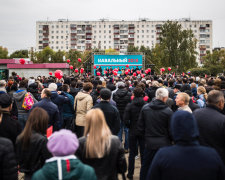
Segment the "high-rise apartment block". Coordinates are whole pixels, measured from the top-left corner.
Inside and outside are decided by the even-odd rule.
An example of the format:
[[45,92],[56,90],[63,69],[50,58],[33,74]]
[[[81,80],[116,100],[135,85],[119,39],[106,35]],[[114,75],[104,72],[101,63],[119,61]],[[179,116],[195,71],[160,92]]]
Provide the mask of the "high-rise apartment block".
[[[56,51],[59,50],[69,51],[70,49],[75,50],[83,51],[97,48],[100,49],[107,49],[111,48],[120,51],[120,53],[126,53],[128,45],[139,46],[143,46],[151,48],[155,46],[155,44],[159,43],[159,37],[161,30],[161,26],[167,21],[151,21],[146,19],[142,19],[138,21],[111,21],[104,19],[97,21],[70,21],[62,19],[57,21],[37,21],[36,26],[36,50],[38,51],[48,46]],[[183,29],[191,29],[193,32],[197,40],[197,50],[198,54],[197,61],[200,65],[202,61],[202,56],[205,55],[207,50],[211,51],[213,47],[212,46],[212,20],[191,20],[188,18],[185,19],[178,20],[174,20],[181,24]]]

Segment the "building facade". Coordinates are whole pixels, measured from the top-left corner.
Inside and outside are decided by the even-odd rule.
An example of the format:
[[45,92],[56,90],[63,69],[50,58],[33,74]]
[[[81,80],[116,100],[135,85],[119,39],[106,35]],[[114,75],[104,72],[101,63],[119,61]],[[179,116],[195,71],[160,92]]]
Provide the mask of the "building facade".
[[[104,19],[97,21],[70,21],[61,19],[57,21],[36,21],[36,50],[38,51],[48,46],[56,51],[60,50],[69,51],[70,49],[82,51],[86,50],[95,49],[110,49],[110,48],[118,50],[121,53],[125,53],[129,45],[139,46],[137,47],[143,46],[151,48],[155,46],[155,44],[159,43],[159,37],[161,30],[161,26],[167,21],[151,21],[146,19],[142,19],[138,21],[111,21]],[[206,53],[207,50],[212,51],[212,45],[213,41],[212,36],[212,20],[198,20],[182,19],[177,21],[181,24],[183,29],[191,29],[193,32],[197,40],[197,49],[198,54],[197,61],[200,65],[202,62],[202,58]]]

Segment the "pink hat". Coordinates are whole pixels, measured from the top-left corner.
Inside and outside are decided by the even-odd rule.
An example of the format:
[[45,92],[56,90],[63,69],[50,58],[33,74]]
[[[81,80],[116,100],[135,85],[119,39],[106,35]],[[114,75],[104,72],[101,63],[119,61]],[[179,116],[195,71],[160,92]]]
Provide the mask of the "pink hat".
[[49,151],[50,152],[51,152],[53,156],[63,156],[72,155],[75,153],[79,146],[79,142],[76,135],[69,130],[63,129],[62,130],[54,132],[50,137],[48,143],[47,142],[47,147]]

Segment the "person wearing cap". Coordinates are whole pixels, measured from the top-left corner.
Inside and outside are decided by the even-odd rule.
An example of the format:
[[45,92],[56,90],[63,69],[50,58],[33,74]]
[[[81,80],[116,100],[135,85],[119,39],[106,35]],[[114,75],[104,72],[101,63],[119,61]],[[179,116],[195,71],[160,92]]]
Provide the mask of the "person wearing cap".
[[119,133],[120,127],[120,115],[118,109],[110,103],[111,95],[111,91],[109,89],[105,88],[103,88],[102,90],[101,88],[100,94],[101,102],[95,105],[93,108],[98,108],[102,110],[104,114],[106,121],[113,135],[117,135]]
[[199,133],[196,120],[192,114],[186,111],[176,111],[172,117],[170,126],[173,140],[175,145],[168,147],[161,148],[156,154],[153,160],[152,164],[149,169],[148,174],[146,179],[151,180],[166,180],[170,179],[177,180],[185,179],[190,180],[198,180],[202,179],[207,180],[223,180],[225,177],[224,170],[224,166],[222,161],[217,152],[212,148],[200,146],[198,141]]
[[113,100],[115,101],[120,114],[121,123],[120,126],[120,130],[118,135],[122,143],[123,139],[123,130],[125,134],[125,142],[124,144],[125,152],[128,153],[128,129],[125,125],[123,119],[124,112],[127,104],[131,102],[131,98],[132,94],[126,89],[125,84],[125,83],[121,81],[117,83],[118,87],[118,89],[113,95]]
[[74,179],[79,180],[95,180],[97,179],[93,168],[89,166],[84,164],[74,155],[77,150],[79,146],[79,142],[76,135],[69,130],[62,129],[62,130],[53,133],[50,137],[47,144],[47,147],[49,151],[54,156],[46,161],[43,167],[33,174],[32,180],[70,180]]
[[4,137],[10,139],[12,142],[15,147],[16,137],[21,133],[22,129],[18,121],[12,118],[11,119],[12,103],[12,98],[6,93],[2,94],[0,94],[0,137]]

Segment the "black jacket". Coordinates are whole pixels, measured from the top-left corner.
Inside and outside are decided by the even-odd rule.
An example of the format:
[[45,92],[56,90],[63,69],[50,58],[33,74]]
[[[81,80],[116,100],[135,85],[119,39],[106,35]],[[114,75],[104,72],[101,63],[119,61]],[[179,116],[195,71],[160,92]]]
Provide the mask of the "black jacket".
[[183,92],[185,92],[187,90],[191,91],[191,88],[189,84],[183,84],[181,87],[180,91]]
[[143,99],[143,97],[139,97],[137,98],[135,97],[132,102],[127,105],[124,113],[124,119],[123,117],[125,125],[129,128],[129,134],[135,135],[137,134],[136,130],[137,132],[137,123],[140,112],[142,108],[146,103]]
[[97,159],[97,158],[90,159],[85,157],[86,150],[85,149],[86,137],[83,137],[79,139],[79,148],[76,153],[76,154],[81,161],[85,164],[89,165],[95,169],[96,177],[97,175],[98,180],[116,180],[118,179],[117,174],[120,173],[125,173],[127,169],[127,166],[125,157],[124,150],[120,141],[117,136],[112,136],[111,139],[111,145],[109,153],[102,158]]
[[116,87],[113,83],[107,83],[107,86],[106,87],[112,91],[113,91],[117,88]]
[[142,109],[140,113],[140,114],[137,127],[137,132],[139,136],[144,136],[145,138],[146,148],[151,149],[157,149],[162,147],[165,146],[171,145],[171,137],[169,131],[170,119],[173,112],[163,101],[156,99],[151,102],[145,105]]
[[194,110],[195,112],[195,110],[200,108],[198,104],[194,103],[192,99],[190,99],[189,104],[189,106],[193,113]]
[[17,167],[15,154],[12,142],[8,139],[6,138],[0,137],[0,179],[3,180],[16,180],[18,179],[17,174]]
[[225,133],[225,115],[223,115],[217,107],[210,105],[209,105],[205,108],[198,109],[193,112],[193,114],[197,121],[200,133],[200,136],[199,141],[201,145],[208,146],[215,148],[221,157],[222,160],[225,165],[225,139],[224,141]]
[[44,164],[46,159],[50,158],[52,156],[51,155],[47,149],[47,139],[45,136],[35,132],[33,132],[30,139],[30,143],[28,147],[24,149],[23,146],[22,140],[18,137],[16,143],[16,156],[19,166],[19,167],[20,172],[27,173],[25,174],[31,175],[36,171],[41,168]]
[[125,89],[118,89],[113,95],[113,100],[116,102],[118,110],[119,110],[120,114],[121,121],[122,119],[123,121],[123,117],[124,111],[125,109],[127,104],[130,102],[131,102],[131,95],[133,95],[129,92],[124,88]]
[[69,94],[71,94],[75,99],[75,97],[80,90],[81,89],[77,88],[70,87],[70,91]]
[[2,122],[0,124],[0,137],[4,137],[10,139],[12,142],[15,147],[15,145],[16,139],[19,134],[21,133],[22,129],[18,121],[11,118],[10,115],[11,114],[4,113],[2,118]]
[[59,128],[58,125],[60,117],[59,112],[57,105],[54,104],[50,99],[46,98],[43,99],[37,103],[33,105],[33,106],[30,111],[31,112],[35,107],[39,107],[42,108],[47,111],[47,112],[49,116],[49,121],[48,126],[53,126],[54,131],[58,129]]
[[156,90],[160,87],[152,87],[154,86],[150,87],[148,91],[148,95],[151,102],[155,97]]
[[202,146],[200,146],[197,140],[199,134],[196,121],[190,113],[179,111],[175,113],[177,118],[172,117],[171,124],[171,128],[173,139],[176,145],[168,147],[161,148],[156,154],[152,162],[148,175],[146,179],[151,180],[179,180],[183,179],[188,180],[223,180],[225,176],[224,175],[224,167],[223,163],[218,154],[214,149]]
[[108,101],[101,101],[100,103],[95,105],[93,108],[100,108],[103,112],[107,123],[113,135],[117,135],[119,131],[120,127],[120,115],[118,110],[115,106],[111,105]]

